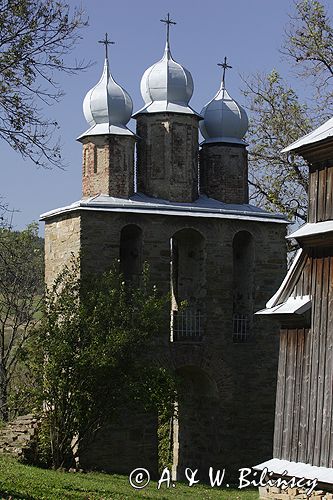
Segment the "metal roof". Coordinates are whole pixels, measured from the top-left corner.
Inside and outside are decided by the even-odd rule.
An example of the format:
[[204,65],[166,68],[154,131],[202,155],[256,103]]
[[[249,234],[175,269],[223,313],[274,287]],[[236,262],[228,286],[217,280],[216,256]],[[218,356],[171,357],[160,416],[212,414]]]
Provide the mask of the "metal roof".
[[311,300],[310,296],[299,296],[293,297],[291,296],[283,303],[270,308],[267,308],[256,312],[255,314],[260,315],[293,314],[302,314],[311,308]]
[[333,484],[333,468],[313,466],[314,465],[299,462],[295,462],[274,458],[253,467],[253,469],[258,470],[268,469],[268,472],[273,472],[277,474],[284,474],[287,470],[287,476],[292,477],[310,479],[317,479],[321,483]]
[[333,232],[333,223],[332,219],[327,221],[320,222],[314,223],[307,223],[301,226],[299,229],[287,236],[287,239],[296,239],[304,237],[314,235],[318,235]]
[[137,193],[129,199],[116,198],[105,195],[100,195],[90,198],[77,201],[70,205],[47,212],[41,215],[41,220],[46,220],[54,216],[65,213],[81,210],[120,212],[162,215],[233,219],[252,220],[260,222],[273,222],[277,223],[288,224],[288,222],[282,215],[270,213],[248,204],[239,205],[233,204],[227,204],[208,197],[203,195],[192,203],[185,203],[171,202],[166,200],[150,197],[140,193]]
[[86,95],[83,104],[83,113],[90,127],[87,131],[78,137],[78,141],[88,136],[102,135],[106,134],[129,135],[135,135],[126,126],[131,117],[133,106],[131,98],[127,92],[118,84],[115,81],[110,73],[108,59],[105,58],[104,66],[102,75],[99,81]]
[[282,283],[277,291],[266,304],[266,308],[271,308],[275,306],[283,303],[285,299],[285,295],[287,290],[291,291],[294,285],[295,280],[300,274],[304,266],[306,254],[303,249],[299,249],[296,253],[295,257]]
[[162,59],[150,67],[145,71],[141,80],[141,91],[142,97],[145,103],[144,107],[135,113],[133,117],[141,113],[172,112],[199,115],[189,106],[189,102],[192,96],[194,87],[191,73],[172,58],[168,39]]
[[287,147],[282,150],[282,152],[287,152],[297,150],[303,147],[323,140],[333,136],[333,118],[331,118],[313,131],[307,134],[296,141]]
[[222,142],[234,143],[246,145],[243,138],[247,131],[248,127],[248,118],[244,109],[234,100],[230,96],[225,88],[223,80],[221,86],[214,98],[205,105],[201,111],[201,115],[205,118],[199,124],[201,132],[205,139],[203,143]]

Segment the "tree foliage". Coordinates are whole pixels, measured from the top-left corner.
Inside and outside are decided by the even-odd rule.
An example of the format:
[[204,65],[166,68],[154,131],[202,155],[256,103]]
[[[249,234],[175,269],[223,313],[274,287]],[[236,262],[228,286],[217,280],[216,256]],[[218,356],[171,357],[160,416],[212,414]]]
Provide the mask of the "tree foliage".
[[283,213],[291,220],[301,222],[306,220],[307,207],[308,169],[307,165],[301,158],[281,153],[281,150],[326,120],[330,113],[332,101],[333,49],[333,32],[332,23],[324,4],[316,0],[297,0],[294,5],[295,12],[290,17],[290,23],[286,31],[283,46],[281,51],[296,69],[298,76],[308,83],[306,101],[300,98],[296,90],[286,83],[284,78],[275,70],[266,75],[257,74],[244,80],[243,94],[247,97],[248,108],[251,112],[251,124],[247,139],[250,145],[249,152],[251,198],[266,209]]
[[300,0],[295,3],[295,12],[290,17],[290,23],[287,29],[282,51],[294,65],[298,75],[302,78],[307,79],[316,90],[315,97],[318,103],[317,109],[322,115],[323,106],[329,106],[324,112],[331,114],[332,110],[332,89],[333,67],[333,32],[332,21],[326,8],[324,3],[316,0]]
[[160,333],[165,299],[158,296],[156,289],[149,284],[147,270],[143,274],[140,287],[128,287],[116,267],[102,275],[80,279],[78,263],[73,261],[71,266],[64,268],[47,294],[43,319],[34,340],[35,370],[39,373],[40,391],[40,404],[45,410],[45,424],[49,432],[51,451],[50,461],[54,467],[67,466],[72,462],[78,444],[83,445],[105,421],[110,421],[119,409],[138,404],[145,409],[168,403],[168,398],[172,399],[172,388],[171,379],[165,370],[152,362],[152,358],[145,355],[145,347]]
[[274,69],[269,75],[258,75],[245,82],[244,94],[248,99],[248,106],[251,112],[251,119],[249,133],[249,167],[250,175],[249,182],[252,189],[251,198],[258,204],[271,211],[277,211],[284,214],[291,219],[306,220],[307,206],[308,168],[304,161],[297,157],[291,157],[280,152],[285,146],[293,142],[310,130],[312,125],[307,107],[300,103],[295,91],[286,84]]
[[15,232],[8,229],[0,229],[0,415],[2,419],[7,420],[10,411],[15,409],[8,406],[9,391],[15,392],[15,387],[18,365],[24,355],[24,348],[38,320],[38,314],[44,289],[43,277],[44,275],[43,242],[38,236],[38,226],[36,224],[29,226],[25,231]]
[[81,9],[75,9],[72,13],[67,3],[61,0],[0,0],[0,137],[25,158],[29,158],[38,165],[47,166],[61,166],[61,159],[59,143],[54,141],[54,129],[57,128],[57,123],[45,117],[41,109],[44,104],[50,105],[61,98],[62,92],[57,83],[57,75],[61,72],[74,73],[84,68],[84,62],[68,63],[65,58],[71,51],[80,37],[79,31],[87,22]]

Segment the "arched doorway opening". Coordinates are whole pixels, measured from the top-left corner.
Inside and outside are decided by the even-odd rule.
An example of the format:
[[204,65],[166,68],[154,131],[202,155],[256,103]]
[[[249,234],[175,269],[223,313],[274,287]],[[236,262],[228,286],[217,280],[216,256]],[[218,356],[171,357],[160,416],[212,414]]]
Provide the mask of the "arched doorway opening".
[[213,454],[216,447],[216,439],[218,422],[219,400],[217,385],[202,369],[195,366],[184,366],[176,371],[178,388],[177,393],[178,397],[175,406],[175,413],[173,421],[173,460],[172,475],[175,480],[184,479],[185,468],[189,467],[193,470],[198,469],[198,479],[207,480],[209,466],[214,466]]

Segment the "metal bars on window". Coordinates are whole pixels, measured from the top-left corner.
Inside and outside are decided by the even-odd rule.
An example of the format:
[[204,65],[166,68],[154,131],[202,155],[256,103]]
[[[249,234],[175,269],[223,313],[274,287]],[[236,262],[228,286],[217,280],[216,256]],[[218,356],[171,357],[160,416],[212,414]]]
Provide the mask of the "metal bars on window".
[[233,317],[233,334],[232,338],[234,343],[241,343],[246,342],[249,340],[250,334],[250,323],[249,316],[245,314],[234,314]]
[[200,341],[202,338],[202,315],[200,310],[186,309],[179,311],[172,311],[171,325],[172,331],[172,335],[173,341]]

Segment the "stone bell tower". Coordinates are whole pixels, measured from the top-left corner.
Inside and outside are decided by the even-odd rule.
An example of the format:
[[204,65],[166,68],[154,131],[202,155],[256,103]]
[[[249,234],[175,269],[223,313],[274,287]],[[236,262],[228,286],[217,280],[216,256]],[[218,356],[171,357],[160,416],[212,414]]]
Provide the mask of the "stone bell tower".
[[248,127],[248,119],[245,111],[236,101],[231,98],[225,87],[225,70],[230,67],[225,58],[223,64],[219,64],[223,69],[223,73],[221,85],[215,97],[205,105],[201,112],[204,119],[200,122],[200,129],[204,139],[200,153],[200,184],[201,192],[212,198],[226,203],[241,204],[248,203],[248,173],[246,144],[243,139]]
[[169,26],[174,23],[169,16],[164,21],[167,27],[167,37],[165,49],[162,59],[146,70],[141,81],[141,92],[145,105],[133,116],[137,121],[137,135],[142,139],[138,142],[137,151],[137,175],[138,191],[147,195],[172,201],[185,202],[191,202],[198,198],[198,123],[201,117],[188,105],[193,92],[193,81],[190,72],[172,58],[169,41]]
[[[169,297],[157,337],[153,339],[144,356],[146,360],[173,373],[177,383],[174,406],[177,410],[165,425],[154,410],[138,402],[122,410],[109,421],[108,415],[92,441],[79,448],[80,464],[85,468],[128,474],[138,467],[146,468],[153,475],[158,471],[159,441],[165,449],[172,450],[173,476],[183,480],[186,468],[198,469],[200,481],[208,480],[208,469],[226,467],[230,479],[236,478],[240,467],[265,460],[271,455],[278,348],[277,327],[272,323],[253,316],[253,311],[263,308],[266,301],[278,287],[284,274],[284,239],[286,222],[282,217],[248,205],[246,143],[242,140],[247,128],[247,116],[225,91],[224,79],[217,95],[204,108],[201,116],[189,106],[193,85],[191,73],[172,59],[169,42],[169,27],[173,23],[168,16],[165,21],[168,33],[163,58],[147,70],[142,77],[141,90],[145,104],[136,114],[138,138],[127,128],[133,103],[123,88],[115,82],[110,73],[107,49],[110,42],[105,38],[106,57],[102,77],[95,87],[89,91],[84,100],[84,113],[90,128],[77,139],[83,144],[83,197],[68,206],[53,210],[42,215],[45,224],[45,265],[46,281],[49,286],[75,255],[79,261],[81,276],[103,273],[117,260],[126,284],[138,284],[145,261],[149,263],[151,282],[156,283],[158,294]],[[203,194],[199,196],[198,131],[199,122],[205,139],[200,154],[201,182]],[[137,138],[137,189],[134,193],[134,147]]]
[[83,144],[83,164],[82,181],[84,198],[95,196],[100,194],[128,199],[134,192],[134,155],[135,135],[126,126],[131,117],[133,106],[129,95],[113,78],[110,72],[108,57],[108,45],[112,43],[106,35],[105,40],[99,42],[105,44],[105,61],[102,75],[98,83],[87,93],[83,103],[83,111],[90,128],[77,139]]

